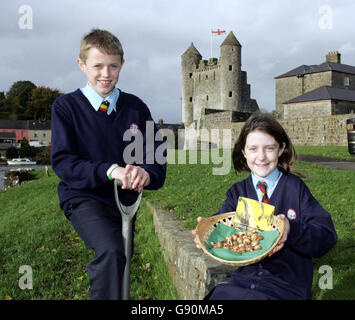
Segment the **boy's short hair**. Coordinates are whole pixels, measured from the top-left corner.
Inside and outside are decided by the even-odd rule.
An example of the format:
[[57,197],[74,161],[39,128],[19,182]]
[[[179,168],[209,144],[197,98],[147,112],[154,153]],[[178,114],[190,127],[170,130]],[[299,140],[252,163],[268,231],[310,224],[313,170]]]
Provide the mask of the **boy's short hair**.
[[285,175],[292,171],[292,166],[296,159],[296,152],[291,141],[286,132],[279,122],[274,118],[266,113],[256,112],[250,116],[245,123],[235,144],[232,156],[234,167],[237,172],[246,171],[250,171],[245,158],[242,152],[244,150],[248,134],[255,130],[264,132],[272,136],[277,142],[281,148],[284,142],[285,148],[278,160],[278,169],[282,171]]
[[118,38],[108,31],[104,30],[97,29],[93,29],[82,38],[81,42],[79,58],[86,63],[88,52],[92,47],[96,48],[104,53],[108,54],[119,55],[121,56],[121,61],[123,61],[123,56],[124,54],[122,46]]

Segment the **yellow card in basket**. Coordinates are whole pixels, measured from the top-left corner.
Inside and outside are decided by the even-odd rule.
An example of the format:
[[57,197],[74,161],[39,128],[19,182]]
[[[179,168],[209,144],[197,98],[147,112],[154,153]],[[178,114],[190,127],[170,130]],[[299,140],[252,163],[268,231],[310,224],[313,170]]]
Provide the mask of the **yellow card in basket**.
[[237,203],[236,213],[233,220],[236,223],[242,224],[261,229],[261,230],[268,231],[272,230],[272,224],[273,216],[275,208],[274,206],[251,199],[239,196],[238,201],[238,205]]

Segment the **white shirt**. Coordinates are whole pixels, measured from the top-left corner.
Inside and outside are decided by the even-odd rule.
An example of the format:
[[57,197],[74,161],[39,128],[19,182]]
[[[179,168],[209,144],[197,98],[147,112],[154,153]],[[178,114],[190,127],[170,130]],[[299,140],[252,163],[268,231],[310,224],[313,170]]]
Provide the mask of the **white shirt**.
[[120,92],[118,88],[114,88],[112,92],[108,97],[105,98],[101,97],[87,82],[87,84],[84,88],[80,88],[82,92],[89,101],[93,108],[97,111],[98,111],[102,102],[106,100],[110,103],[107,114],[109,115],[112,111],[116,111],[116,104],[118,100]]

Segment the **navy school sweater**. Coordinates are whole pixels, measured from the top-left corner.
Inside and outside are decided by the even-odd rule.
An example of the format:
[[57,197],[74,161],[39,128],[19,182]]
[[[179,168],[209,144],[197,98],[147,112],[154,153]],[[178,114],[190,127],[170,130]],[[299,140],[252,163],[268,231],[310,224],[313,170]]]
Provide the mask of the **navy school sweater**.
[[[61,96],[55,100],[52,107],[52,137],[51,158],[52,168],[61,180],[58,186],[58,192],[61,208],[65,210],[69,199],[77,197],[86,197],[93,198],[107,205],[116,208],[114,196],[113,181],[108,180],[107,171],[112,164],[116,163],[123,167],[127,166],[123,154],[126,147],[130,144],[129,148],[132,159],[137,155],[138,163],[129,163],[134,165],[138,165],[145,169],[150,175],[150,184],[145,189],[158,189],[164,184],[166,173],[166,145],[161,141],[155,141],[153,134],[147,139],[146,132],[146,126],[154,128],[156,134],[157,128],[153,122],[149,109],[140,99],[133,95],[121,91],[116,107],[116,112],[112,112],[109,116],[100,110],[96,112],[79,88],[74,92]],[[139,154],[134,154],[134,143],[137,129],[143,134],[143,163],[141,163]],[[126,205],[132,204],[136,200],[138,193],[134,191],[119,190],[119,198]],[[159,147],[161,156],[158,164],[153,154]],[[123,137],[126,130],[129,130],[130,141],[124,141]]]
[[[268,203],[275,206],[275,215],[283,214],[287,217],[287,212],[295,213],[295,219],[289,219],[290,225],[290,232],[284,247],[272,256],[265,259],[253,265],[238,268],[232,275],[240,282],[247,286],[253,283],[262,291],[283,299],[288,297],[306,299],[310,297],[313,277],[313,270],[312,257],[320,257],[330,250],[337,241],[337,235],[330,215],[318,202],[312,195],[305,183],[295,175],[289,174],[281,177]],[[251,176],[233,185],[226,193],[227,198],[218,214],[235,211],[239,196],[258,200]],[[260,277],[255,276],[255,269],[258,273],[265,275]],[[260,269],[267,269],[265,273],[261,273]]]

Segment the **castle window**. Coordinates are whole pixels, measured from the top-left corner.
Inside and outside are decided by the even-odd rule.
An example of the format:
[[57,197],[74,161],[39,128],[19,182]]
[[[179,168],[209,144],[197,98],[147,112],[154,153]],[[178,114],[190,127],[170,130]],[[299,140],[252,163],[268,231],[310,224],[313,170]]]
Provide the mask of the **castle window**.
[[350,77],[344,77],[344,86],[347,87],[349,86],[349,81],[350,83],[349,78]]
[[192,102],[192,97],[191,98],[190,96],[189,101]]
[[215,80],[215,70],[213,74],[214,78],[213,80]]
[[229,65],[229,71],[232,71],[232,65]]
[[206,96],[206,100],[207,102],[209,98],[207,94]]
[[208,75],[206,75],[205,77],[206,81],[208,79]]
[[192,73],[189,73],[189,78],[192,78]]
[[229,91],[229,97],[232,97],[232,91]]

